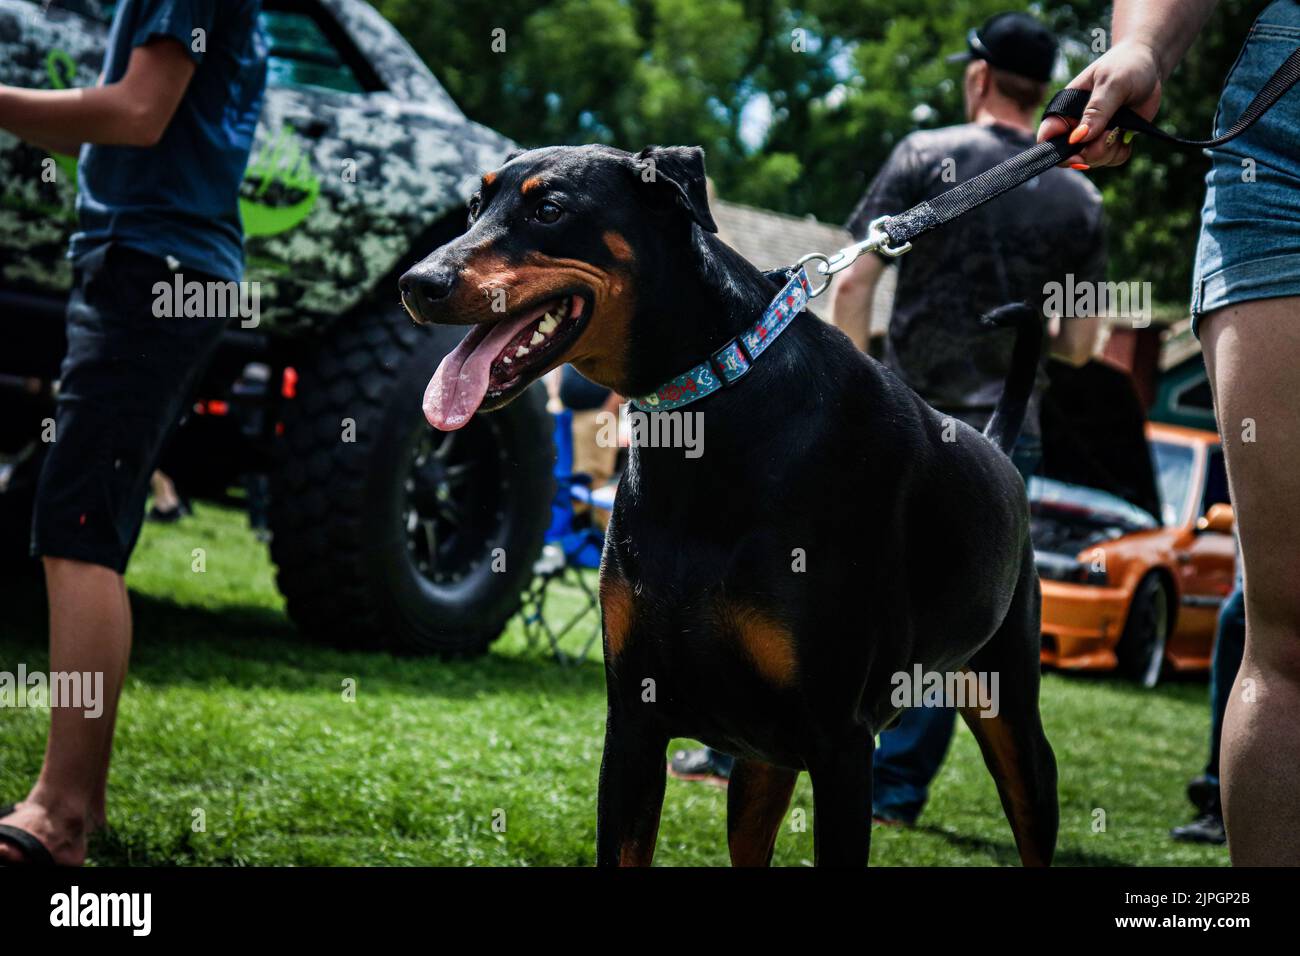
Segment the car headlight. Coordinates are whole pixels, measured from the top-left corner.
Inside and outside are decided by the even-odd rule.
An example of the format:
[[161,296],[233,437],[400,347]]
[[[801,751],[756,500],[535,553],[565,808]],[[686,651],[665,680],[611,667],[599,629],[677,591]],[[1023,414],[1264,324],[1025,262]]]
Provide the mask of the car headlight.
[[1105,570],[1095,570],[1090,564],[1080,561],[1075,557],[1040,551],[1035,551],[1035,559],[1039,575],[1042,579],[1096,586],[1104,586],[1108,584],[1108,577]]

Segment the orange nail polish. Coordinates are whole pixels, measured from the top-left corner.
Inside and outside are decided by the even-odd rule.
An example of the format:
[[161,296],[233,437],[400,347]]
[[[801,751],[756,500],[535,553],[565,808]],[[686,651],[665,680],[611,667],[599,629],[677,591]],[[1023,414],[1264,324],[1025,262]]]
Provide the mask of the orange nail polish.
[[1068,141],[1071,145],[1076,144],[1085,138],[1089,132],[1089,127],[1085,124],[1080,124],[1072,131]]
[[1070,163],[1070,168],[1081,171],[1086,171],[1090,169],[1090,165],[1083,163]]

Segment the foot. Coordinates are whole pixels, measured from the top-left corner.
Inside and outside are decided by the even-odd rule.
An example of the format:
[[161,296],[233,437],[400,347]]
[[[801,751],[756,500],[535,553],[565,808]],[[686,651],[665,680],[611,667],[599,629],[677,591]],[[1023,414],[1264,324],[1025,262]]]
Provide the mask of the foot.
[[[29,799],[18,804],[10,815],[0,819],[0,823],[23,830],[36,838],[44,845],[58,865],[81,866],[86,857],[87,823],[85,814],[71,814],[55,813]],[[20,865],[29,862],[19,848],[6,843],[0,843],[0,865]]]
[[1190,823],[1171,830],[1170,835],[1175,841],[1218,845],[1226,845],[1226,834],[1224,822],[1222,816],[1214,813],[1205,813]]
[[678,750],[673,756],[669,764],[669,773],[676,778],[689,781],[705,781],[724,787],[729,780],[734,758],[705,747],[691,750]]

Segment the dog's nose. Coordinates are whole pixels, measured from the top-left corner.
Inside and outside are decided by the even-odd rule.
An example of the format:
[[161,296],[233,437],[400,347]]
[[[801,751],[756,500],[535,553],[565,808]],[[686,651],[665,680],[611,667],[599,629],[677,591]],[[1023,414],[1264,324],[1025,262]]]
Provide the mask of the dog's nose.
[[431,314],[439,304],[450,296],[456,281],[456,273],[449,269],[425,266],[421,264],[407,271],[399,280],[399,288],[404,307],[418,323],[432,321]]

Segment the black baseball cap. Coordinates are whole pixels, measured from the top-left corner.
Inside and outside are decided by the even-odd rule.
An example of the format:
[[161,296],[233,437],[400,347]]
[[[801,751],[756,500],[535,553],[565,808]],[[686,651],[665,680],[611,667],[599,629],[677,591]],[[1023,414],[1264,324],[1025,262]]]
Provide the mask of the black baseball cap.
[[1019,12],[1005,12],[992,16],[980,27],[971,29],[967,35],[968,51],[953,55],[948,58],[950,62],[967,61],[974,59],[984,60],[994,67],[1041,82],[1049,82],[1057,56],[1058,44],[1054,35],[1042,24],[1030,15]]

